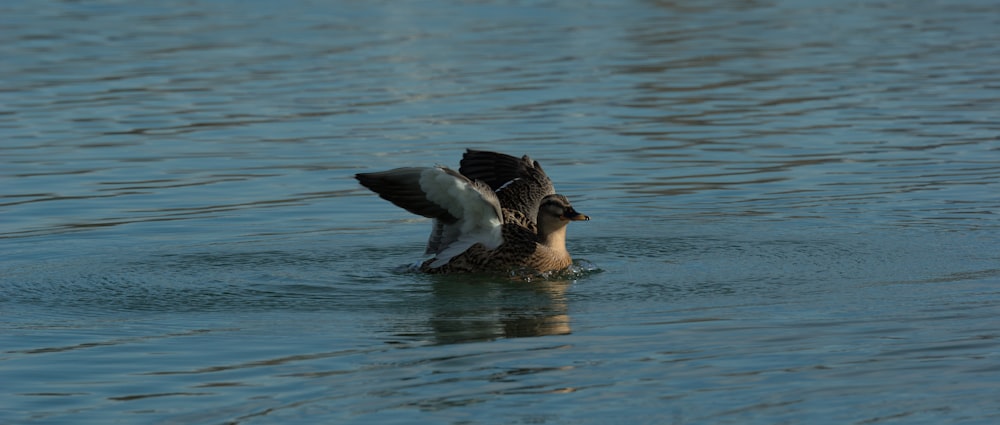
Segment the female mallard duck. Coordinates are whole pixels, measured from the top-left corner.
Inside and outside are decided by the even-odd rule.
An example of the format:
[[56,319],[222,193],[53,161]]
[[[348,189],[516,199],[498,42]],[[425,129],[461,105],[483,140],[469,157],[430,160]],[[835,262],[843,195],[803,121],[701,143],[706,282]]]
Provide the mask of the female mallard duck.
[[442,166],[425,168],[409,167],[374,173],[360,173],[355,176],[361,184],[392,203],[413,213],[434,219],[434,226],[425,252],[436,256],[424,262],[419,269],[431,273],[474,272],[505,272],[526,268],[539,272],[563,270],[573,263],[565,246],[566,228],[569,221],[589,220],[588,216],[578,213],[564,196],[555,193],[552,183],[538,163],[525,156],[521,158],[494,152],[467,150],[462,159],[458,172]]

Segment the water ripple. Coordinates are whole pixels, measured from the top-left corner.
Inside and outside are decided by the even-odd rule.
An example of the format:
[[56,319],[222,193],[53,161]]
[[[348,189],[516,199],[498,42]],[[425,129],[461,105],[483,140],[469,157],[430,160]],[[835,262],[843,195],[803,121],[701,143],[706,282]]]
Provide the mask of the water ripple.
[[[142,423],[362,422],[767,423],[996,422],[998,268],[998,40],[996,6],[989,1],[836,3],[787,0],[764,2],[435,2],[426,5],[293,1],[193,1],[166,6],[155,2],[5,2],[0,5],[0,68],[6,81],[0,93],[0,369],[5,387],[0,423],[106,423],[109,416]],[[462,150],[469,147],[532,155],[592,222],[571,228],[568,243],[580,272],[527,282],[477,276],[427,276],[398,270],[418,260],[430,226],[359,188],[353,173],[412,165],[456,164]]]

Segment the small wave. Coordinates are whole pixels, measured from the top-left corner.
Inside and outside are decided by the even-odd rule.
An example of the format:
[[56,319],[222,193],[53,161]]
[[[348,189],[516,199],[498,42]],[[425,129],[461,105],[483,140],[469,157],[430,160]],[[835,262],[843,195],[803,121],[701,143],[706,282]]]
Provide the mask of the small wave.
[[[472,273],[469,275],[481,275],[485,277],[505,277],[511,280],[516,281],[530,282],[535,281],[574,281],[592,274],[604,271],[593,263],[587,260],[574,260],[570,266],[561,270],[542,272],[526,267],[513,269],[503,273]],[[391,269],[391,272],[397,274],[425,274],[421,270],[422,261],[399,265]]]
[[570,266],[561,270],[542,272],[528,268],[522,268],[509,271],[509,276],[514,280],[529,282],[537,280],[542,281],[575,281],[588,275],[602,271],[596,264],[586,260],[574,260]]
[[[561,270],[542,272],[526,267],[513,269],[503,273],[471,273],[474,274],[480,274],[484,276],[505,277],[515,281],[520,281],[529,282],[541,280],[542,281],[555,281],[576,280],[592,274],[604,271],[595,264],[587,260],[574,260],[570,266]],[[391,269],[392,273],[399,274],[424,274],[421,270],[422,261],[398,265]]]

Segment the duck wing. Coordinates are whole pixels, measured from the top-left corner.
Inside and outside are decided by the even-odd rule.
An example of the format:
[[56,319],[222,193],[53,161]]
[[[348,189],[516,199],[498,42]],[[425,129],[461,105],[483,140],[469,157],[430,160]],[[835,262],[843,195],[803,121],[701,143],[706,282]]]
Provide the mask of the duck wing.
[[473,245],[480,243],[491,250],[503,243],[501,228],[503,220],[499,201],[495,192],[485,183],[471,180],[459,173],[445,167],[438,166],[429,168],[408,167],[373,173],[360,173],[355,176],[362,185],[377,193],[381,197],[412,213],[435,219],[434,227],[428,241],[427,253],[433,253],[436,257],[430,267],[438,267],[445,264],[453,257],[465,251]]
[[496,152],[474,150],[470,149],[463,155],[458,172],[470,179],[484,182],[495,192],[500,204],[503,208],[521,213],[531,225],[535,224],[538,207],[543,197],[556,193],[553,184],[538,162],[526,155],[520,158]]

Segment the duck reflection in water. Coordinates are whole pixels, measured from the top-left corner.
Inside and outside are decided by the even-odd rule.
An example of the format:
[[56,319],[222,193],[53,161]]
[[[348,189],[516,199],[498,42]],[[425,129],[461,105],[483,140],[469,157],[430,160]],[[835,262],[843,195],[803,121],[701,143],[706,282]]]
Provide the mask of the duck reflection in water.
[[436,343],[455,343],[485,341],[501,338],[512,338],[570,334],[571,330],[565,293],[573,281],[567,280],[547,280],[529,283],[493,280],[471,282],[467,279],[458,279],[453,276],[436,276],[433,285],[433,299],[431,303],[431,317],[429,321]]

